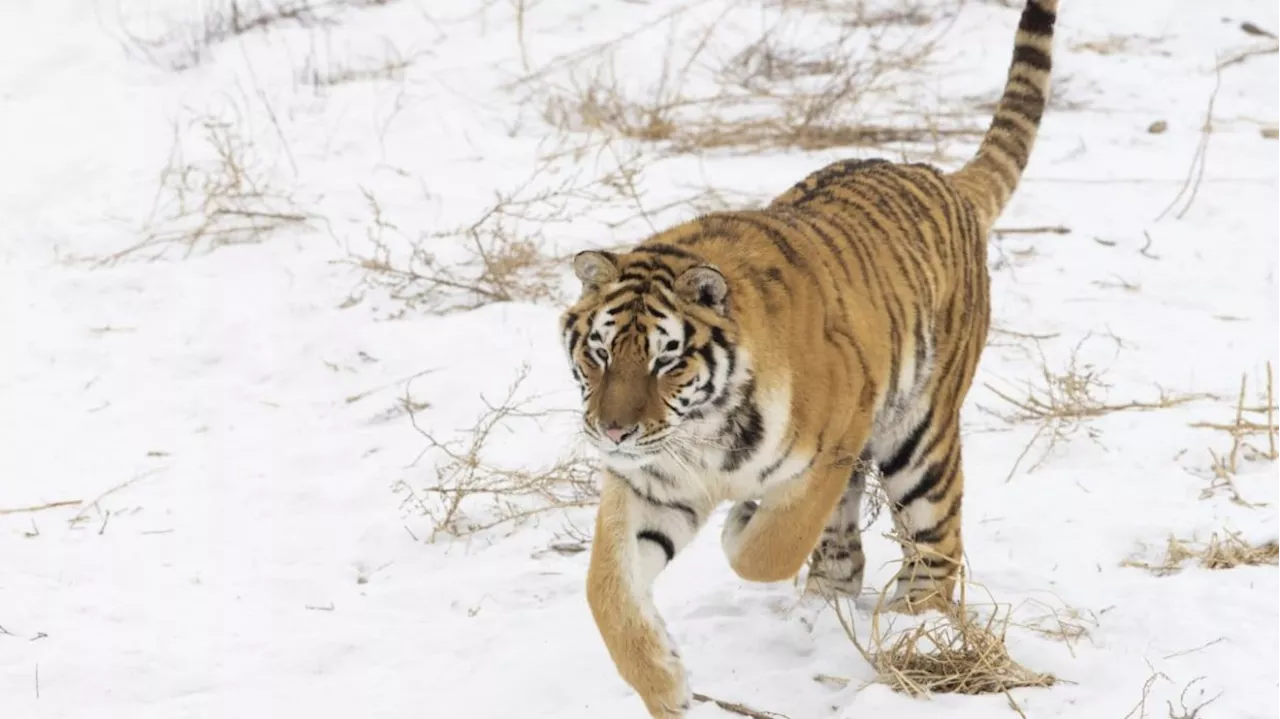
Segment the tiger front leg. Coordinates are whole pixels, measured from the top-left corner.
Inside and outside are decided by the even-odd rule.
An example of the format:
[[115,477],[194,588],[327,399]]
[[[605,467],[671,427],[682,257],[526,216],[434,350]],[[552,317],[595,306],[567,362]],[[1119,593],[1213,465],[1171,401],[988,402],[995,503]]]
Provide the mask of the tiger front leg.
[[679,655],[652,600],[651,589],[654,580],[680,550],[690,542],[709,512],[709,508],[668,500],[660,500],[638,492],[622,478],[606,472],[597,518],[587,582],[587,597],[597,628],[620,675],[639,695],[652,717],[659,719],[682,719],[689,708],[692,696]]
[[731,510],[722,531],[722,544],[731,566],[738,575],[750,581],[769,582],[785,580],[796,575],[809,558],[837,504],[845,493],[850,471],[849,464],[820,459],[808,472],[768,491],[760,502],[738,502]]
[[861,506],[867,478],[866,460],[861,460],[850,474],[848,486],[822,532],[821,538],[812,553],[806,590],[825,596],[837,596],[856,597],[861,592],[866,561],[863,549],[860,524]]

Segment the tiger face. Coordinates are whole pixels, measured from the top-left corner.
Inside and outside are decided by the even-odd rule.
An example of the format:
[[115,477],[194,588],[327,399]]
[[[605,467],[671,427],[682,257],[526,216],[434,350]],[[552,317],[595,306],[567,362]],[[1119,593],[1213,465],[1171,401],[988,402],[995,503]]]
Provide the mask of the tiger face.
[[726,280],[713,266],[694,264],[679,270],[641,251],[621,256],[600,252],[583,252],[574,259],[575,272],[583,284],[583,297],[561,317],[563,334],[573,373],[583,396],[583,432],[606,457],[618,462],[642,462],[683,439],[692,440],[698,436],[691,430],[699,420],[709,419],[725,403],[738,359],[729,339],[735,334],[727,307],[728,291]]

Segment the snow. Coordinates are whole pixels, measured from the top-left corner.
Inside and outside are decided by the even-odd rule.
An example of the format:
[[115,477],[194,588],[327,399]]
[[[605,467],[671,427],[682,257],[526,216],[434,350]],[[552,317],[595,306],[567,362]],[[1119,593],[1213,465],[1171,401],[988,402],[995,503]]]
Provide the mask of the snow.
[[[571,413],[577,401],[555,328],[558,310],[577,288],[560,266],[552,295],[469,308],[454,294],[441,306],[404,306],[349,259],[369,255],[375,196],[393,257],[425,235],[472,222],[501,192],[535,199],[505,227],[537,241],[548,255],[629,242],[693,211],[679,201],[710,185],[733,202],[759,201],[835,157],[884,155],[959,165],[976,144],[967,136],[933,145],[663,156],[656,145],[619,141],[605,149],[548,127],[522,63],[568,88],[567,58],[625,33],[613,71],[628,87],[650,87],[670,36],[716,23],[712,53],[748,43],[777,4],[693,2],[390,3],[361,9],[323,2],[327,22],[238,35],[190,62],[190,34],[138,48],[228,2],[100,2],[13,0],[0,9],[0,264],[5,342],[0,377],[0,717],[641,717],[644,708],[612,668],[583,601],[586,554],[546,551],[591,528],[591,509],[560,510],[450,541],[414,505],[448,461],[417,429],[455,445],[512,386],[529,413],[500,424],[484,448],[485,465],[536,472],[582,449]],[[1015,660],[1068,682],[1011,694],[1029,717],[1162,717],[1184,692],[1189,708],[1218,695],[1203,716],[1277,717],[1277,569],[1271,565],[1155,576],[1122,561],[1158,561],[1168,535],[1204,540],[1227,529],[1256,542],[1278,536],[1276,463],[1242,458],[1234,482],[1247,507],[1211,484],[1209,448],[1222,455],[1231,439],[1192,422],[1231,422],[1242,373],[1254,406],[1268,365],[1280,357],[1276,146],[1277,56],[1265,53],[1213,72],[1220,57],[1269,42],[1240,31],[1243,20],[1274,32],[1278,8],[1262,1],[1064,1],[1055,46],[1056,101],[1002,227],[1068,226],[1072,232],[992,238],[995,331],[966,408],[966,540],[973,609],[1013,608],[1007,646]],[[658,581],[655,595],[699,693],[797,717],[1012,717],[1005,696],[907,698],[880,685],[829,609],[789,584],[749,584],[732,575],[718,544],[724,509]],[[149,228],[190,228],[171,193],[156,193],[177,139],[183,163],[213,170],[203,117],[225,121],[274,195],[255,210],[306,213],[259,242],[100,265],[93,260],[138,242]],[[946,61],[918,71],[884,109],[957,110],[975,128],[987,121],[972,105],[996,97],[1008,60],[1017,10],[991,2],[964,4],[937,50]],[[1010,474],[1037,427],[1001,418],[1011,410],[990,387],[1021,397],[1047,367],[1064,369],[1078,344],[1078,362],[1099,370],[1106,402],[1154,401],[1161,395],[1214,395],[1164,409],[1112,413],[1089,421],[1047,451],[1042,438]],[[536,199],[539,188],[588,181],[614,171],[641,152],[640,195]],[[315,88],[303,70],[374,67],[391,57],[410,60],[401,74]],[[897,554],[883,516],[867,534],[868,588],[889,580]],[[1051,612],[1071,609],[1090,619],[1087,636],[1069,644],[1026,628]],[[1163,213],[1187,181],[1215,83],[1212,129],[1195,198]],[[448,264],[471,257],[458,238],[426,238]],[[854,627],[866,639],[876,598],[868,589],[855,608]],[[698,703],[690,717],[725,716],[721,709]],[[814,681],[817,674],[849,679],[846,687]]]

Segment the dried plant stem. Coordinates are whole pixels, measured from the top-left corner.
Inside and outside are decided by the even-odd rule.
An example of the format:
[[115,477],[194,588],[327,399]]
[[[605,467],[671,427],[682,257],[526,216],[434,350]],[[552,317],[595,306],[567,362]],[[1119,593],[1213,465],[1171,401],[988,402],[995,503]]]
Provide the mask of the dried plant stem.
[[1185,179],[1177,194],[1169,204],[1155,219],[1158,221],[1164,217],[1185,198],[1185,203],[1174,217],[1181,220],[1189,210],[1197,194],[1202,181],[1206,165],[1206,157],[1211,134],[1215,101],[1221,86],[1221,66],[1215,69],[1215,83],[1209,98],[1199,140]]
[[[1265,406],[1260,407],[1247,405],[1248,373],[1242,374],[1233,420],[1230,424],[1204,421],[1193,422],[1188,426],[1226,432],[1233,439],[1230,448],[1221,455],[1212,448],[1208,450],[1211,460],[1210,468],[1214,476],[1211,484],[1201,495],[1206,498],[1213,495],[1215,490],[1225,487],[1229,491],[1232,501],[1245,506],[1256,506],[1242,498],[1234,479],[1239,470],[1239,462],[1242,451],[1247,448],[1257,456],[1274,462],[1278,457],[1276,449],[1277,434],[1280,430],[1276,423],[1276,409],[1271,362],[1267,362],[1266,370]],[[1268,443],[1266,453],[1255,447],[1246,440],[1257,434],[1266,434]],[[1265,414],[1266,420],[1265,424],[1246,418],[1246,413]]]
[[693,697],[696,701],[713,704],[723,710],[752,719],[787,719],[786,715],[756,710],[739,703],[721,700],[694,691]]
[[1276,444],[1277,438],[1275,413],[1276,409],[1274,395],[1272,363],[1267,362],[1266,368],[1267,386],[1266,390],[1267,396],[1266,410],[1267,416],[1267,431],[1269,446],[1269,454],[1272,459],[1276,459],[1278,457]]
[[1199,543],[1169,535],[1164,556],[1157,564],[1137,559],[1125,559],[1120,566],[1144,569],[1159,577],[1179,573],[1188,559],[1195,559],[1200,567],[1214,570],[1229,569],[1242,566],[1277,565],[1280,561],[1280,544],[1275,540],[1254,544],[1247,541],[1237,532],[1225,529],[1220,533],[1214,532],[1207,542]]
[[63,507],[82,505],[83,500],[62,500],[38,505],[14,508],[0,508],[0,516],[5,515],[27,513],[31,513]]
[[526,0],[514,0],[515,10],[515,21],[517,40],[522,68],[526,75],[531,72],[531,68],[525,35]]
[[1072,230],[1068,227],[1060,225],[1056,226],[1013,227],[1007,228],[995,228],[991,230],[992,234],[998,237],[1010,235],[1029,234],[1069,234]]

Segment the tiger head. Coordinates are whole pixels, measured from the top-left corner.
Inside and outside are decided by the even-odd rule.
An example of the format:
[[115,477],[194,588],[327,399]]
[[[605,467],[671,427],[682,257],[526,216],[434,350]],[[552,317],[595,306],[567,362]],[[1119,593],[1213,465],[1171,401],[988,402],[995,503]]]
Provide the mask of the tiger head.
[[562,315],[563,337],[584,402],[583,429],[592,442],[611,460],[640,462],[666,448],[683,433],[692,440],[698,421],[712,420],[727,407],[736,377],[743,370],[741,353],[733,346],[737,332],[730,308],[729,286],[719,270],[682,253],[662,254],[644,248],[622,255],[597,251],[582,252],[574,258],[574,270],[584,289],[581,298]]

